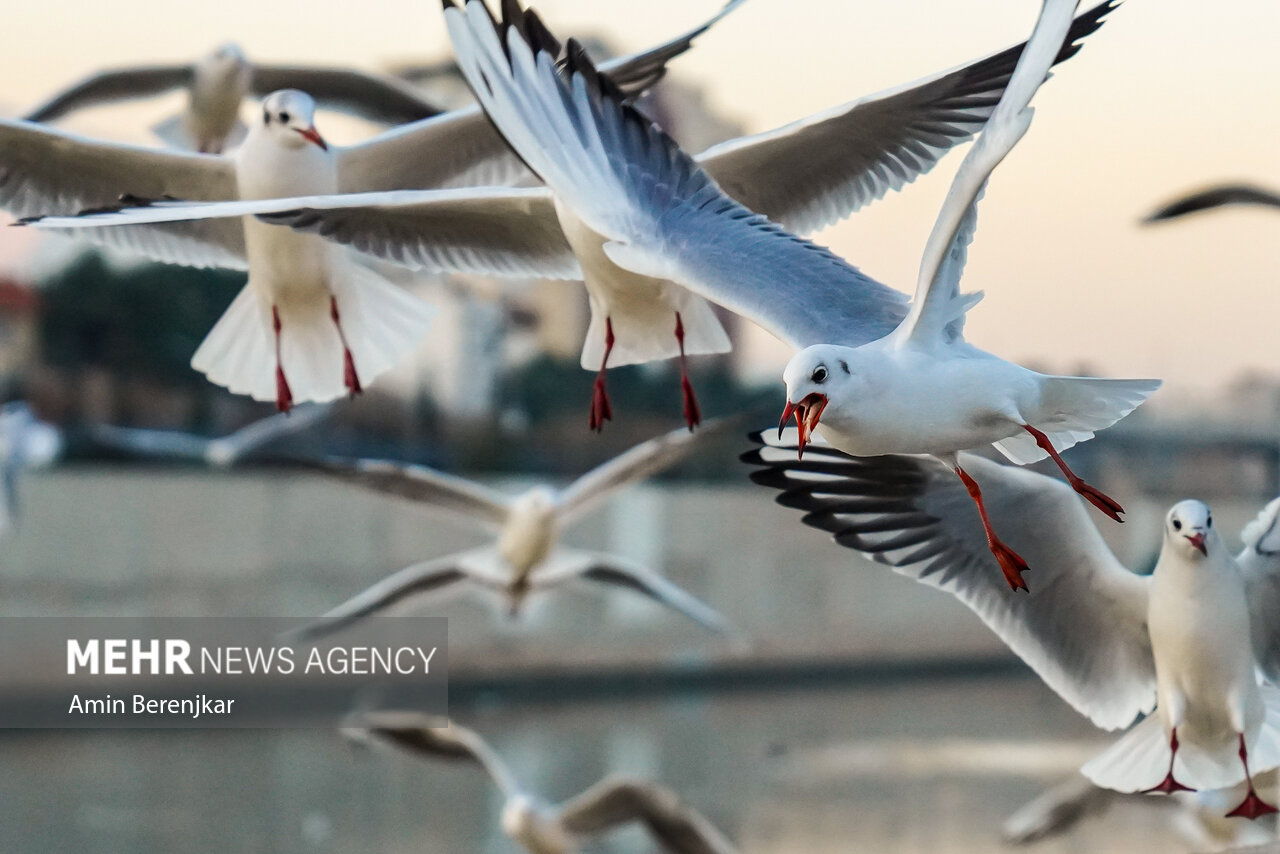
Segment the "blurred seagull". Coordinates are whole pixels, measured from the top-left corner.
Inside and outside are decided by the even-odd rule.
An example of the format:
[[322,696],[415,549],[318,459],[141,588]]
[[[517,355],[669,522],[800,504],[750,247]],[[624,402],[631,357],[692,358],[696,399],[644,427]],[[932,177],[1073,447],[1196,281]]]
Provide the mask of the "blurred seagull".
[[1142,222],[1149,224],[1177,218],[1192,213],[1229,205],[1257,205],[1273,207],[1280,207],[1280,194],[1264,189],[1247,185],[1224,185],[1196,192],[1167,203],[1147,216]]
[[80,110],[110,103],[152,97],[176,89],[187,89],[188,101],[185,111],[155,126],[152,131],[174,147],[215,154],[241,142],[247,129],[240,119],[241,102],[249,95],[260,97],[281,89],[301,89],[312,95],[322,107],[333,108],[384,124],[401,124],[431,117],[441,113],[412,86],[394,77],[348,69],[251,63],[238,45],[228,42],[194,63],[126,67],[99,71],[61,91],[23,117],[30,122],[51,122]]
[[976,207],[991,173],[1029,128],[1032,98],[1068,37],[1076,0],[1046,0],[1036,27],[981,135],[963,161],[925,248],[915,298],[909,306],[904,295],[870,279],[829,251],[801,239],[731,199],[673,140],[627,105],[572,41],[563,64],[555,61],[562,51],[537,17],[507,1],[502,25],[494,21],[483,0],[444,0],[445,15],[461,68],[500,131],[555,193],[557,200],[607,241],[601,249],[614,263],[633,272],[678,283],[753,320],[800,350],[783,371],[789,397],[782,421],[796,415],[801,451],[823,414],[822,433],[836,447],[855,454],[928,453],[945,462],[965,484],[984,521],[989,547],[1011,588],[1026,589],[1024,560],[996,536],[986,517],[978,484],[957,462],[956,452],[990,442],[1020,465],[1051,456],[1076,490],[1117,521],[1122,507],[1072,473],[1058,453],[1124,417],[1158,387],[1158,381],[1062,377],[1039,374],[980,350],[963,341],[963,318],[981,295],[959,293],[959,281],[976,225]]
[[707,628],[732,634],[729,624],[712,609],[654,571],[619,557],[559,546],[560,531],[624,487],[662,471],[705,445],[705,440],[717,436],[729,422],[718,421],[695,436],[681,429],[642,443],[583,475],[562,490],[539,485],[513,498],[468,480],[423,467],[371,461],[319,464],[320,471],[369,489],[437,506],[476,521],[497,534],[493,544],[416,564],[396,573],[342,604],[300,631],[300,637],[311,638],[329,634],[386,609],[406,603],[418,603],[472,584],[501,594],[511,615],[518,615],[528,595],[580,579],[629,589],[679,612]]
[[[231,156],[205,156],[93,141],[31,123],[0,121],[0,206],[16,215],[43,219],[42,227],[78,228],[83,236],[164,262],[249,269],[249,283],[196,352],[192,364],[214,382],[287,411],[296,402],[324,402],[357,392],[404,356],[424,336],[431,313],[426,305],[355,261],[343,248],[317,237],[270,226],[254,218],[187,222],[128,219],[135,209],[111,218],[38,216],[120,208],[118,202],[163,212],[167,199],[242,200],[515,180],[528,174],[478,106],[403,126],[350,148],[330,148],[314,127],[315,100],[299,90],[284,90],[267,96],[243,143]],[[570,250],[550,254],[540,247],[565,243],[554,218],[542,223],[527,216],[528,208],[542,204],[526,190],[497,189],[469,194],[435,210],[434,242],[428,251],[435,272],[484,272],[490,265],[478,263],[494,233],[534,249],[532,259],[507,270],[512,275],[573,279],[581,274]],[[666,62],[689,48],[694,38],[741,0],[737,0],[709,23],[653,49],[615,61],[610,66],[638,86],[658,79]]]
[[274,441],[304,430],[326,418],[331,412],[331,406],[307,404],[296,408],[292,413],[280,413],[257,420],[229,435],[213,438],[177,431],[120,427],[115,425],[95,424],[89,428],[89,437],[99,445],[142,458],[194,461],[218,468],[234,465]]
[[387,745],[430,759],[461,760],[481,766],[506,799],[501,816],[502,832],[532,854],[571,854],[580,850],[588,840],[630,823],[640,823],[661,849],[672,854],[733,854],[737,850],[705,817],[682,802],[677,794],[657,783],[623,778],[608,778],[561,805],[544,804],[520,787],[513,773],[483,738],[468,728],[416,712],[378,711],[360,714],[341,732],[358,743]]
[[1248,793],[1228,815],[1254,818],[1276,810],[1256,795],[1251,774],[1280,766],[1280,690],[1259,685],[1257,670],[1273,682],[1280,673],[1280,644],[1273,642],[1280,609],[1280,559],[1271,552],[1280,502],[1273,502],[1247,531],[1240,561],[1234,560],[1216,531],[1208,506],[1192,499],[1177,503],[1165,515],[1162,550],[1151,577],[1135,575],[1116,560],[1065,483],[1042,475],[966,454],[963,459],[988,485],[987,507],[1044,574],[1044,591],[1033,597],[1017,597],[983,571],[984,544],[979,519],[962,486],[937,461],[924,457],[890,456],[855,458],[822,444],[804,461],[789,459],[796,447],[755,437],[760,446],[742,459],[761,468],[751,479],[782,491],[778,503],[806,511],[805,524],[833,533],[836,541],[915,579],[953,594],[971,609],[1062,698],[1104,730],[1128,727],[1139,714],[1148,716],[1081,770],[1093,783],[1122,792],[1171,792],[1190,789],[1222,789],[1244,781]]
[[[92,223],[158,221],[260,214],[268,221],[319,234],[383,259],[414,268],[439,270],[442,256],[484,275],[561,275],[585,280],[593,313],[581,357],[582,368],[597,372],[587,424],[597,431],[613,416],[604,376],[608,367],[679,357],[684,418],[691,429],[702,417],[683,359],[688,355],[728,351],[731,343],[704,297],[667,278],[646,276],[618,264],[605,251],[606,238],[551,189],[505,190],[406,191],[205,205],[168,205],[92,219]],[[829,226],[930,170],[945,153],[977,132],[994,109],[1025,45],[1018,45],[961,67],[847,103],[772,130],[718,144],[694,159],[737,202],[801,234]],[[1081,39],[1098,29],[1115,4],[1108,0],[1077,17],[1054,61],[1061,62],[1076,54]],[[599,67],[627,95],[649,80],[611,62]],[[561,56],[565,50],[540,27],[545,53]],[[692,38],[738,6],[739,0],[685,39]]]
[[45,467],[53,463],[61,454],[63,445],[62,434],[58,428],[37,418],[26,403],[18,401],[0,405],[0,537],[4,536],[14,525],[20,514],[19,482],[24,472]]

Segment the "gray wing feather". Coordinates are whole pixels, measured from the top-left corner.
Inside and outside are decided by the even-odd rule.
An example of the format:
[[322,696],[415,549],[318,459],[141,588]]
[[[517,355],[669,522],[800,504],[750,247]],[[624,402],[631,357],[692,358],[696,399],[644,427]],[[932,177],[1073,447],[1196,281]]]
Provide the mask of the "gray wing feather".
[[1265,189],[1247,185],[1227,185],[1196,192],[1167,203],[1146,217],[1143,221],[1148,224],[1179,217],[1196,212],[1231,205],[1259,205],[1273,207],[1280,207],[1280,194]]
[[639,821],[664,850],[678,854],[732,854],[737,850],[729,840],[702,815],[684,803],[673,791],[652,782],[626,779],[605,779],[559,807],[561,824],[571,834],[584,836],[598,834],[622,825]]
[[1149,579],[1133,574],[1114,558],[1071,489],[1062,482],[1022,469],[964,454],[963,465],[980,485],[994,527],[1031,565],[1031,595],[1010,590],[991,556],[976,510],[960,480],[946,467],[931,458],[897,456],[853,458],[821,445],[797,462],[795,445],[755,436],[759,447],[742,458],[758,468],[751,479],[780,491],[778,503],[806,511],[803,523],[832,533],[837,542],[920,582],[948,592],[970,608],[1065,700],[1100,727],[1113,730],[1131,724],[1138,714],[1150,712],[1156,701],[1154,664],[1146,624]]
[[193,79],[194,71],[192,64],[144,66],[105,70],[91,75],[59,92],[25,115],[24,120],[34,122],[54,121],[77,110],[105,103],[148,97],[190,85]]
[[433,505],[492,526],[501,525],[507,518],[510,499],[501,493],[471,481],[423,466],[399,464],[387,461],[363,460],[349,461],[328,460],[318,463],[299,463],[310,469],[373,491]]
[[[664,577],[650,570],[612,555],[593,555],[590,564],[579,574],[586,580],[629,589],[682,614],[707,629],[725,634],[733,634],[734,630],[727,620],[707,604]],[[535,577],[535,584],[544,579]]]
[[[807,234],[834,223],[930,171],[947,151],[971,138],[991,115],[1024,48],[1025,42],[959,68],[851,102],[770,131],[721,143],[696,158],[726,193],[742,204],[797,233]],[[1119,0],[1107,0],[1077,17],[1054,64],[1064,62],[1080,50],[1080,40],[1097,30]]]
[[[233,161],[228,158],[96,141],[32,123],[0,120],[0,207],[17,217],[54,214],[73,215],[89,209],[117,207],[122,194],[147,199],[175,198],[209,200],[234,199],[237,194]],[[197,266],[247,268],[242,225],[237,219],[186,223],[169,223],[121,228],[85,228],[76,234],[97,243],[141,254],[153,260]]]
[[255,95],[264,96],[280,89],[299,89],[307,92],[322,106],[342,111],[387,124],[401,124],[429,118],[441,114],[441,109],[425,98],[415,87],[393,77],[350,69],[281,65],[253,65],[251,90]]

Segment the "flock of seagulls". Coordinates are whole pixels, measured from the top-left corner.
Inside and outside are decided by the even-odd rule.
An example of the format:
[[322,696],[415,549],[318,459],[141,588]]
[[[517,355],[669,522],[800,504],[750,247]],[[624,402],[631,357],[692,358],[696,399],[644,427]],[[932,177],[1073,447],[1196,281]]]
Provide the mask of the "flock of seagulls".
[[[0,206],[27,226],[58,231],[164,262],[247,270],[248,282],[196,351],[191,365],[231,392],[274,403],[280,413],[220,440],[100,426],[93,438],[125,452],[228,466],[326,418],[333,401],[362,393],[429,335],[433,308],[376,272],[375,261],[428,272],[582,280],[592,312],[580,364],[596,374],[586,427],[597,432],[614,417],[607,368],[677,358],[683,427],[639,445],[561,489],[540,485],[514,497],[444,472],[385,461],[328,459],[294,462],[319,475],[457,514],[493,533],[492,544],[415,563],[357,594],[303,630],[308,637],[337,632],[382,610],[416,607],[469,587],[495,594],[514,618],[528,597],[580,580],[627,589],[720,633],[734,633],[727,619],[647,565],[560,545],[561,530],[623,488],[680,462],[733,422],[703,419],[687,360],[731,348],[714,305],[757,323],[795,351],[781,375],[787,398],[776,436],[755,434],[751,477],[842,545],[962,600],[1063,699],[1104,730],[1126,730],[1055,803],[1091,803],[1099,791],[1153,794],[1243,788],[1227,816],[1254,819],[1277,810],[1258,793],[1254,778],[1280,765],[1280,499],[1265,507],[1231,555],[1204,502],[1181,500],[1164,516],[1160,557],[1150,576],[1132,571],[1111,554],[1082,500],[1118,523],[1124,508],[1073,472],[1060,454],[1124,418],[1159,388],[1159,380],[1043,375],[967,343],[963,322],[982,294],[961,292],[961,279],[990,177],[1031,127],[1033,98],[1056,64],[1072,59],[1118,4],[1108,0],[1077,15],[1078,0],[1045,0],[1028,42],[941,73],[692,155],[645,115],[642,95],[682,53],[746,1],[733,0],[706,22],[652,49],[598,65],[573,38],[563,43],[534,10],[503,0],[498,18],[483,0],[443,0],[444,21],[475,106],[442,112],[404,80],[342,69],[258,65],[230,44],[191,64],[106,70],[54,96],[20,120],[0,120]],[[475,732],[398,709],[362,712],[351,731],[425,756],[471,760],[487,771],[506,798],[501,827],[528,851],[558,854],[617,824],[638,820],[671,852],[731,852],[722,834],[658,784],[609,780],[559,808],[538,803]],[[973,138],[925,244],[912,294],[889,287],[804,237],[907,185]],[[82,138],[47,124],[83,107],[185,88],[187,110],[154,128],[165,149]],[[17,404],[0,412],[1,528],[13,516],[17,472],[57,456],[58,437]],[[1223,204],[1280,204],[1275,193],[1236,185],[1193,194],[1150,215],[1152,222]],[[394,127],[356,146],[329,145],[315,115],[327,106]],[[1020,468],[1048,458],[1062,480]],[[973,453],[991,445],[1010,465]]]

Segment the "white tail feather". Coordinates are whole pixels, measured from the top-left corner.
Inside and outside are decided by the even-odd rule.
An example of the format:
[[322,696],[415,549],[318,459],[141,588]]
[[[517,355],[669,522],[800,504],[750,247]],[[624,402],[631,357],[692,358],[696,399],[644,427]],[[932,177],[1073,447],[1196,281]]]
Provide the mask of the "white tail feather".
[[[362,385],[368,387],[376,377],[392,367],[422,339],[434,310],[430,306],[367,269],[345,264],[332,289],[339,307],[342,326]],[[276,363],[271,307],[251,284],[245,286],[193,356],[192,366],[232,392],[268,402],[276,399],[275,369]],[[328,294],[322,292],[309,299],[292,299],[279,305],[282,326],[281,358],[295,403],[332,401],[348,393],[344,382],[342,342],[331,317]]]
[[[1094,437],[1095,432],[1109,427],[1130,413],[1161,385],[1160,381],[1051,376],[1044,378],[1039,409],[1044,415],[1037,419],[1029,419],[1030,425],[1045,433],[1059,452]],[[993,443],[1013,463],[1023,465],[1044,459],[1047,455],[1028,432]]]
[[[1122,792],[1139,792],[1159,784],[1168,772],[1170,752],[1169,738],[1158,715],[1153,714],[1142,721],[1103,753],[1086,763],[1080,771],[1096,785]],[[1180,744],[1173,771],[1178,782],[1198,790],[1224,789],[1244,781],[1244,769],[1238,754],[1238,744],[1234,739],[1228,738],[1210,747],[1203,746],[1194,740],[1183,740]],[[1265,708],[1264,721],[1248,743],[1250,772],[1255,775],[1280,766],[1280,691],[1265,686],[1262,691]]]

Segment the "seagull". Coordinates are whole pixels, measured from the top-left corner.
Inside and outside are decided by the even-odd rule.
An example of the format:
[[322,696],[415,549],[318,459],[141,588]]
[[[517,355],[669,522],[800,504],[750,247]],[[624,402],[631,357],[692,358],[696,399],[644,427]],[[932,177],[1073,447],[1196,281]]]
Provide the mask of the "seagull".
[[572,854],[591,838],[631,823],[640,823],[660,848],[672,854],[734,854],[737,849],[705,817],[687,805],[673,791],[653,782],[616,777],[603,780],[561,805],[544,804],[521,788],[512,772],[482,736],[460,725],[414,711],[368,711],[352,718],[341,732],[357,743],[389,746],[431,759],[461,760],[478,765],[488,774],[505,799],[500,821],[504,833],[532,854]]
[[562,490],[539,485],[513,498],[471,481],[428,468],[377,461],[328,462],[311,465],[321,472],[368,489],[439,507],[476,522],[497,534],[492,544],[415,564],[396,573],[345,602],[299,632],[301,639],[324,636],[392,607],[425,600],[472,585],[498,593],[505,599],[509,615],[518,616],[528,596],[579,579],[628,589],[679,612],[709,629],[732,635],[730,625],[711,608],[652,570],[616,556],[559,546],[560,531],[624,487],[660,472],[704,446],[706,440],[718,436],[729,422],[719,421],[695,435],[679,429],[642,443],[586,473]]
[[279,413],[256,421],[225,436],[213,438],[177,431],[122,427],[108,424],[95,424],[89,427],[89,436],[98,445],[144,458],[195,461],[216,468],[224,468],[238,463],[264,446],[281,438],[302,431],[326,418],[331,412],[331,406],[307,404],[296,408],[292,413]]
[[[692,430],[702,416],[687,369],[686,356],[727,351],[731,342],[704,298],[672,280],[641,275],[615,263],[604,250],[605,240],[549,187],[508,191],[455,190],[397,191],[220,204],[166,205],[89,219],[98,224],[257,215],[270,222],[320,234],[384,260],[416,269],[439,271],[442,255],[455,262],[463,255],[472,272],[493,275],[555,275],[585,280],[592,315],[581,356],[582,368],[595,372],[588,427],[598,432],[613,415],[606,385],[606,368],[679,357],[684,421]],[[811,233],[836,222],[929,171],[949,149],[969,139],[988,118],[1010,78],[1024,45],[1018,45],[957,68],[844,104],[775,129],[714,145],[694,160],[737,202],[798,233]],[[1109,0],[1078,16],[1054,62],[1064,61],[1078,52],[1080,40],[1098,29],[1115,4]],[[600,69],[627,95],[650,80],[627,68],[605,63]],[[686,39],[698,34],[739,5],[735,1]],[[546,31],[542,31],[548,53],[563,51]],[[41,225],[59,227],[69,222],[60,218]],[[453,248],[465,242],[465,253]]]
[[981,294],[959,294],[959,281],[976,225],[976,206],[990,174],[1030,126],[1030,102],[1069,33],[1076,0],[1048,0],[1002,96],[955,178],[925,249],[914,300],[873,280],[829,251],[794,235],[735,201],[669,137],[625,103],[571,40],[560,64],[560,49],[535,14],[504,3],[505,18],[500,27],[482,0],[445,0],[445,16],[460,66],[487,112],[524,160],[555,191],[556,199],[606,240],[601,250],[617,265],[638,274],[672,281],[747,317],[799,350],[783,371],[788,397],[782,423],[795,414],[802,449],[821,418],[822,434],[835,446],[855,454],[928,453],[947,463],[964,483],[984,519],[989,547],[1011,588],[1026,590],[1025,561],[999,538],[986,520],[979,484],[957,463],[957,452],[991,442],[1018,464],[1051,456],[1076,490],[1117,521],[1122,507],[1072,473],[1058,453],[1124,417],[1160,385],[1156,380],[1112,380],[1042,375],[980,350],[963,341],[963,319]]
[[19,481],[24,472],[45,467],[51,464],[61,455],[63,444],[61,432],[55,427],[37,418],[25,402],[15,401],[0,406],[0,537],[4,536],[14,525],[20,513]]
[[241,103],[248,96],[261,97],[281,89],[300,89],[309,92],[321,106],[335,108],[377,122],[395,125],[432,117],[442,112],[410,85],[394,77],[349,69],[287,65],[265,65],[250,62],[238,44],[227,42],[194,63],[138,66],[100,70],[59,92],[23,116],[29,122],[52,122],[83,109],[110,103],[151,97],[185,87],[189,97],[185,111],[155,126],[152,131],[174,147],[217,154],[241,141],[247,129],[240,119]]
[[1035,597],[1017,597],[982,570],[985,545],[978,516],[963,487],[938,460],[923,456],[852,457],[827,444],[816,444],[806,460],[790,459],[794,446],[756,436],[757,448],[742,457],[760,468],[751,479],[780,490],[779,503],[806,511],[805,524],[833,533],[836,541],[923,583],[951,593],[969,607],[1060,696],[1099,727],[1110,730],[1127,727],[1140,715],[1148,716],[1081,770],[1094,784],[1122,792],[1164,792],[1226,788],[1244,781],[1246,796],[1228,815],[1254,818],[1276,810],[1256,794],[1251,774],[1280,767],[1280,689],[1259,684],[1259,669],[1272,683],[1280,673],[1280,646],[1273,639],[1280,605],[1280,561],[1272,551],[1279,502],[1273,502],[1245,535],[1246,546],[1239,561],[1229,553],[1204,502],[1188,499],[1175,504],[1164,517],[1162,550],[1151,577],[1130,572],[1112,555],[1068,485],[1049,477],[968,454],[960,458],[987,483],[987,511],[1005,524],[1044,574],[1044,590]]
[[1280,207],[1280,194],[1266,189],[1248,185],[1222,185],[1192,193],[1165,204],[1144,218],[1143,223],[1150,224],[1180,217],[1192,213],[1224,206],[1237,205],[1257,205],[1273,207]]

